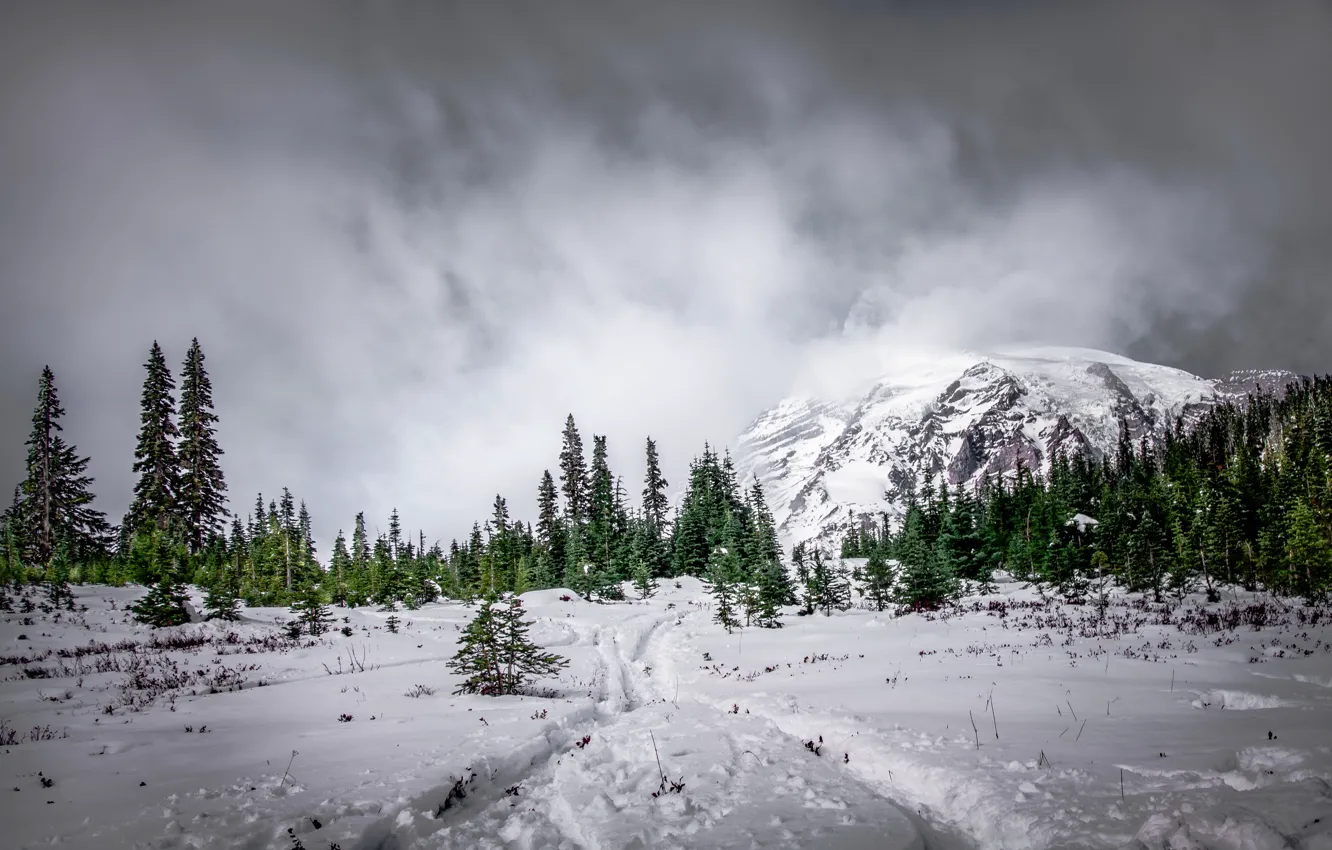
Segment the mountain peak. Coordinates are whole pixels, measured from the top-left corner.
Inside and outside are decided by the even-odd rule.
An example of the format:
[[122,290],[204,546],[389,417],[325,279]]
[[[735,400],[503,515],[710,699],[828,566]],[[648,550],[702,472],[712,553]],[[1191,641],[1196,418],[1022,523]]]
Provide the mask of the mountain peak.
[[1278,390],[1299,376],[1279,371],[1240,371],[1220,379],[1205,379],[1177,369],[1135,361],[1119,355],[1082,348],[1029,347],[992,353],[950,352],[901,358],[882,378],[852,397],[832,400],[808,397],[788,399],[758,417],[739,438],[738,469],[763,481],[782,536],[787,543],[839,537],[860,516],[897,515],[909,489],[920,486],[927,474],[952,486],[977,487],[986,477],[1011,473],[1020,465],[1044,472],[1058,452],[1099,458],[1114,447],[1123,421],[1134,438],[1162,435],[1178,416],[1194,419],[1220,400],[1242,398],[1256,387]]

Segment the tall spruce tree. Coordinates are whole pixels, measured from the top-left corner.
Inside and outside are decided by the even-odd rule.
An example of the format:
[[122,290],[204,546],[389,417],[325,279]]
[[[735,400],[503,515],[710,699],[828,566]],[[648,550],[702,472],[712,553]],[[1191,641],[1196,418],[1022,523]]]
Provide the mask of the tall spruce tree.
[[643,558],[654,577],[664,577],[670,572],[670,559],[665,541],[666,535],[668,503],[666,488],[670,485],[662,474],[656,444],[649,436],[646,441],[646,471],[642,496]]
[[617,542],[614,533],[614,480],[608,464],[607,442],[605,436],[594,435],[592,459],[586,485],[589,509],[584,544],[588,557],[599,571],[613,574],[612,557]]
[[502,591],[512,589],[508,586],[517,555],[511,533],[511,522],[506,500],[498,493],[493,504],[491,521],[487,524],[491,534],[487,551],[487,569],[485,594],[496,595]]
[[140,428],[134,458],[133,470],[139,477],[134,489],[134,499],[128,512],[132,529],[137,530],[150,526],[163,532],[177,513],[177,499],[180,488],[179,469],[175,441],[180,435],[175,420],[175,402],[172,395],[175,385],[159,344],[155,341],[150,350],[141,397]]
[[584,457],[582,440],[575,423],[573,416],[569,413],[563,433],[563,446],[560,454],[561,488],[565,501],[565,515],[571,526],[581,527],[587,518],[590,506],[587,488],[588,474]]
[[348,594],[349,604],[356,606],[367,604],[374,593],[370,573],[370,564],[371,554],[364,512],[358,512],[355,518],[350,555],[350,566],[351,578],[348,583]]
[[553,564],[563,564],[565,550],[564,529],[559,515],[558,493],[554,479],[549,470],[544,470],[539,484],[537,505],[538,517],[536,528],[536,541],[547,551],[549,563],[545,565],[547,569]]
[[65,412],[58,398],[51,369],[44,366],[39,383],[38,402],[33,415],[31,433],[27,441],[26,477],[20,486],[21,499],[10,509],[9,527],[13,529],[25,563],[48,566],[59,541],[64,540],[75,558],[82,559],[104,551],[110,531],[104,515],[90,506],[94,498],[90,490],[93,479],[85,474],[90,459],[79,457],[75,448],[64,441],[60,421]]
[[177,511],[183,521],[191,551],[199,552],[207,536],[219,530],[228,513],[225,506],[226,483],[219,461],[223,452],[216,439],[217,416],[214,411],[211,380],[204,366],[204,356],[197,337],[192,342],[183,365],[179,414],[180,441],[177,447],[179,468],[177,498]]
[[330,576],[334,583],[330,599],[332,603],[341,607],[348,604],[349,596],[348,588],[352,573],[352,562],[343,531],[339,528],[334,542],[330,562]]

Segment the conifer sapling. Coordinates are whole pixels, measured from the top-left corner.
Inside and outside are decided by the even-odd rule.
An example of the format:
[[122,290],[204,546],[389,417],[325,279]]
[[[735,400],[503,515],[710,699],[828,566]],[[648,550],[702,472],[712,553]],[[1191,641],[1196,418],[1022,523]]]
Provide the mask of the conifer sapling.
[[447,665],[465,678],[454,694],[480,694],[494,696],[516,694],[533,677],[554,675],[568,664],[567,660],[556,654],[546,652],[528,638],[527,633],[532,622],[524,620],[522,602],[517,596],[507,595],[499,598],[489,597],[483,600],[477,613],[459,638],[459,650]]
[[333,621],[331,610],[325,602],[322,590],[312,581],[308,580],[302,582],[297,591],[296,599],[292,604],[290,610],[305,631],[312,636],[317,637],[328,631]]

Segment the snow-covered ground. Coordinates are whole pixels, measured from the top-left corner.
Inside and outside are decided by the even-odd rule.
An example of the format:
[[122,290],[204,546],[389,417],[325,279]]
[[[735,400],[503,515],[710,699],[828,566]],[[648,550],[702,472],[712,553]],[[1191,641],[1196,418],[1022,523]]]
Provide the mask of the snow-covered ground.
[[457,681],[444,665],[472,609],[451,602],[399,614],[399,634],[385,629],[386,613],[363,609],[335,612],[353,631],[292,647],[275,624],[286,611],[250,608],[242,624],[195,624],[154,633],[131,622],[125,610],[141,588],[75,587],[80,613],[16,613],[0,616],[0,741],[10,729],[19,742],[0,747],[0,846],[254,848],[658,848],[683,847],[1332,849],[1332,628],[1325,612],[1243,595],[1205,608],[1223,614],[1260,602],[1266,624],[1203,618],[1195,599],[1168,617],[1136,601],[1116,600],[1103,622],[1093,607],[1063,606],[1013,584],[949,617],[902,616],[857,609],[832,616],[787,617],[784,629],[721,631],[697,582],[685,579],[649,600],[596,606],[551,590],[526,595],[535,639],[572,660],[562,675],[525,697],[451,696]]

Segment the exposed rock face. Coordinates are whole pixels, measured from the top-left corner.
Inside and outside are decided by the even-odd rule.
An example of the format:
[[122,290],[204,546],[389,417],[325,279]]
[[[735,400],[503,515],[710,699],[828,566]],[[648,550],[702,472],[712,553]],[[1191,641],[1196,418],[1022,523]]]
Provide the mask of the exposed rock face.
[[1277,392],[1300,377],[1285,371],[1246,371],[1211,381],[1178,370],[1084,349],[1037,349],[1001,355],[958,354],[932,360],[927,368],[885,377],[858,397],[839,401],[788,399],[762,415],[739,437],[738,463],[742,475],[756,474],[763,482],[786,544],[815,538],[836,539],[861,515],[898,514],[907,492],[922,483],[927,473],[951,485],[976,486],[988,476],[1013,472],[1020,466],[1044,472],[1058,452],[1098,459],[1114,448],[1122,421],[1136,440],[1144,436],[1161,437],[1178,416],[1191,422],[1220,400],[1241,400],[1256,387]]
[[1307,378],[1285,370],[1237,370],[1215,381],[1217,395],[1238,399],[1242,399],[1252,392],[1258,391],[1280,394],[1289,384],[1303,382]]

